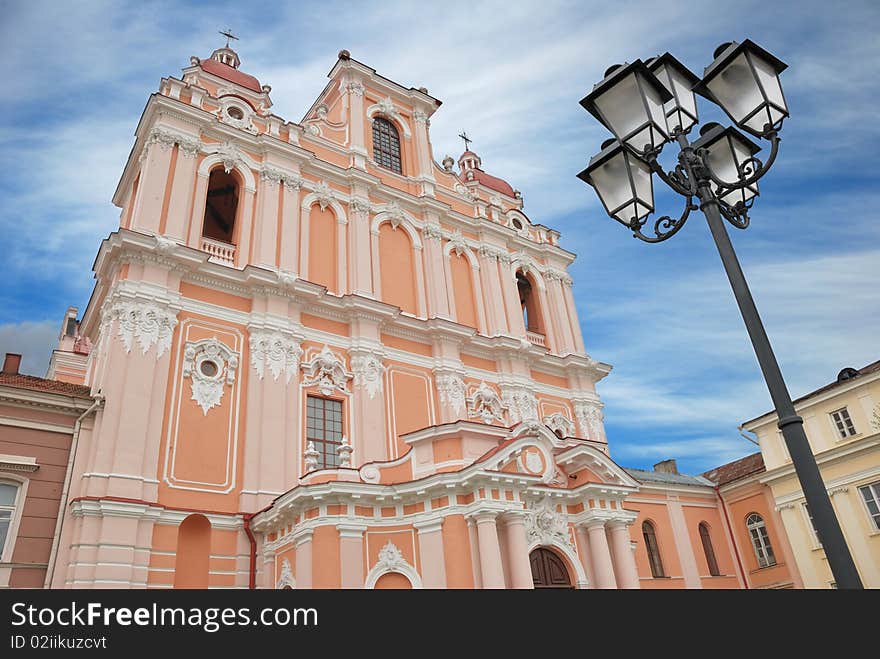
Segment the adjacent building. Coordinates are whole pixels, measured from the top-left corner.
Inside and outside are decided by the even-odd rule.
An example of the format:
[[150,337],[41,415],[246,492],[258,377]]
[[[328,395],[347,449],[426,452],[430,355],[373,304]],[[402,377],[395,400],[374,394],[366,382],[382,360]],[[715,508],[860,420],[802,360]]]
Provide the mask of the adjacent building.
[[[840,371],[836,380],[794,401],[796,411],[803,417],[805,430],[843,532],[864,585],[873,588],[880,588],[880,360],[860,369],[846,368]],[[767,468],[758,481],[770,488],[774,506],[780,516],[793,550],[793,557],[805,588],[826,588],[835,586],[821,543],[812,524],[809,510],[773,412],[743,423],[742,428],[757,435]]]

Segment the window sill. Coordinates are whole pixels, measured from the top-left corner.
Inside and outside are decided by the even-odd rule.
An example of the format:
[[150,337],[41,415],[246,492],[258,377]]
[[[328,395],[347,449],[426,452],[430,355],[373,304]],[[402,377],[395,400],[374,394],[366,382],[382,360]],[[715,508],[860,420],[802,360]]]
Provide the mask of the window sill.
[[767,570],[780,567],[784,567],[786,565],[783,563],[774,563],[774,564],[766,566],[756,568],[749,571],[749,574],[755,574]]

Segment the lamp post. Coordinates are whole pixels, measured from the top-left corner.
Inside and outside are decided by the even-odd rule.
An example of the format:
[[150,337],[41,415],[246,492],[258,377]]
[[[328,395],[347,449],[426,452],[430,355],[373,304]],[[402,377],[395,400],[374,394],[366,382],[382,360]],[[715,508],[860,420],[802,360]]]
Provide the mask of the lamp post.
[[[692,211],[703,210],[749,335],[778,416],[778,422],[838,588],[861,589],[862,585],[804,431],[802,419],[796,412],[723,221],[743,230],[750,224],[748,212],[758,195],[757,181],[771,168],[779,150],[779,133],[788,112],[778,75],[787,65],[750,40],[722,44],[700,80],[669,53],[649,60],[613,67],[580,103],[615,135],[577,176],[594,187],[607,213],[644,242],[657,243],[669,239],[682,228]],[[695,92],[721,107],[740,129],[771,144],[766,163],[755,157],[761,148],[737,129],[710,122],[702,127],[697,140],[689,142],[688,135],[698,122]],[[652,174],[685,199],[680,217],[660,216],[647,233],[642,232],[654,207]],[[667,172],[657,161],[663,146],[673,141],[679,149],[675,169]]]

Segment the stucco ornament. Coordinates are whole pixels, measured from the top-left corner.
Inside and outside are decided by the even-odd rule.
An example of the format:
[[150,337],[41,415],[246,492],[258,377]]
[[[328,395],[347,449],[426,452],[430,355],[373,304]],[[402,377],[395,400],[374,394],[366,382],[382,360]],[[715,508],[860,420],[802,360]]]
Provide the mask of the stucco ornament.
[[566,416],[562,412],[557,412],[543,418],[543,423],[546,425],[555,433],[559,434],[563,437],[570,437],[574,436],[575,430],[575,424]]
[[286,557],[282,562],[282,567],[280,576],[276,586],[277,589],[281,589],[288,588],[293,589],[295,586],[291,565],[289,560]]
[[251,365],[255,370],[262,381],[267,368],[276,382],[283,372],[288,385],[298,369],[300,358],[303,352],[297,339],[277,331],[259,330],[253,330],[250,335],[250,345]]
[[335,199],[333,192],[329,185],[326,181],[321,181],[315,185],[313,192],[318,203],[322,211],[326,209],[328,205],[331,205]]
[[311,361],[303,365],[306,376],[302,386],[317,386],[320,392],[325,395],[331,395],[337,390],[348,394],[347,381],[350,376],[346,371],[342,360],[325,345],[320,353],[316,354]]
[[399,548],[389,540],[386,545],[379,551],[377,564],[376,565],[382,569],[391,571],[399,569],[408,565]]
[[461,231],[456,229],[450,236],[448,244],[451,251],[453,251],[459,256],[460,256],[469,249],[467,243],[462,235]]
[[376,104],[379,110],[384,114],[390,116],[394,116],[397,112],[393,102],[390,97],[386,97],[380,101]]
[[466,389],[463,380],[459,374],[455,373],[441,373],[436,375],[436,382],[441,404],[449,404],[456,415],[460,415],[465,408],[466,402]]
[[484,382],[481,382],[470,398],[468,412],[468,417],[477,417],[487,424],[491,424],[496,420],[503,423],[504,407],[500,398],[496,391]]
[[315,448],[313,441],[308,441],[305,453],[304,454],[305,474],[316,470],[318,465],[318,461],[320,457],[320,453]]
[[535,395],[529,390],[519,387],[507,387],[502,390],[502,400],[509,413],[511,422],[515,424],[523,421],[534,420],[538,420],[537,403]]
[[210,409],[220,404],[226,386],[234,384],[239,361],[238,355],[215,337],[194,342],[187,342],[184,354],[183,376],[191,378],[192,400],[196,401],[206,416]]
[[371,400],[383,391],[383,376],[386,369],[378,355],[369,354],[356,354],[351,359],[351,365],[353,376],[353,386],[365,388]]
[[526,530],[529,542],[544,545],[562,544],[573,549],[566,516],[556,510],[555,505],[546,498],[528,506],[526,516]]
[[225,172],[229,173],[239,165],[244,165],[244,161],[241,152],[233,145],[227,142],[217,148],[216,153],[221,159]]
[[599,440],[604,436],[604,425],[603,427],[604,416],[601,411],[599,404],[591,402],[575,402],[575,412],[582,435],[587,438]]
[[157,359],[170,349],[173,330],[177,324],[177,312],[171,309],[153,302],[130,300],[121,300],[112,304],[108,312],[110,320],[116,320],[118,327],[118,336],[122,341],[127,352],[131,351],[134,340],[137,340],[143,354],[147,353],[153,345],[157,345],[156,355]]
[[353,448],[347,438],[343,437],[340,444],[337,449],[339,467],[351,467],[352,463],[352,458]]
[[394,230],[396,230],[402,222],[407,218],[405,213],[396,200],[394,200],[387,204],[384,211],[387,215]]

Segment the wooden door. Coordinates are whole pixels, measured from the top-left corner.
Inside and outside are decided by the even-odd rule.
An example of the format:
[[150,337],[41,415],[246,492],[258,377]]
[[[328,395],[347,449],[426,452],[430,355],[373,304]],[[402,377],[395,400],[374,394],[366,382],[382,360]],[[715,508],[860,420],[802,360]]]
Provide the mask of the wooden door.
[[561,558],[551,550],[543,548],[536,548],[530,555],[530,562],[534,586],[536,588],[573,588],[567,567]]

